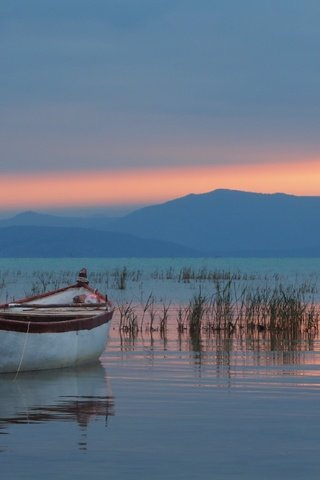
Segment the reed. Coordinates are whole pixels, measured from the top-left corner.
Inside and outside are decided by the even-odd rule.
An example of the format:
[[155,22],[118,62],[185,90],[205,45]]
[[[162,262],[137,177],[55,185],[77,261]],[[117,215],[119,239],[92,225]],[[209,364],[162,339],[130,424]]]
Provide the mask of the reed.
[[148,309],[149,313],[150,321],[149,328],[150,332],[153,332],[157,330],[157,327],[155,327],[155,323],[156,313],[154,301],[152,301]]
[[4,273],[0,271],[0,298],[2,295],[2,293],[6,287],[6,282]]
[[124,290],[126,289],[128,274],[127,268],[125,267],[124,267],[120,270],[116,270],[114,273],[115,282],[116,286],[119,290]]
[[136,336],[139,330],[138,325],[138,317],[134,307],[131,301],[130,303],[120,304],[119,303],[118,308],[120,315],[119,326],[119,330],[123,332],[131,335]]
[[200,288],[199,293],[193,297],[194,298],[190,301],[189,308],[189,317],[188,315],[189,330],[190,334],[199,334],[201,330],[202,323],[206,310],[207,305],[207,301],[206,297],[202,295]]
[[176,317],[177,323],[177,327],[179,334],[180,334],[186,331],[187,329],[187,325],[189,316],[189,312],[190,310],[188,305],[188,307],[184,307],[180,305],[178,309],[177,318]]
[[221,330],[231,329],[233,324],[232,323],[235,317],[235,313],[234,310],[235,306],[232,289],[234,285],[232,279],[228,279],[227,281],[214,280],[214,291],[212,305],[213,313],[216,325],[216,329]]
[[142,312],[140,326],[140,330],[142,333],[143,329],[144,321],[146,312],[151,308],[152,310],[153,308],[154,302],[154,298],[152,294],[153,293],[150,293],[143,307]]
[[160,317],[160,333],[162,337],[164,337],[166,333],[167,329],[168,321],[169,314],[170,304],[167,305],[163,303],[162,305],[162,309]]

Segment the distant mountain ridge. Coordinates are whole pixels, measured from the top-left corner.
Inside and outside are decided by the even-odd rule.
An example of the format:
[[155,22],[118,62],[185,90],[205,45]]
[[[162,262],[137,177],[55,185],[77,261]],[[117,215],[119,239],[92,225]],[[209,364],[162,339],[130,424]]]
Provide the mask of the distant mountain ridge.
[[[91,244],[91,256],[102,256],[104,241],[111,256],[241,256],[245,257],[320,256],[320,197],[293,196],[281,193],[265,194],[221,189],[202,194],[191,194],[157,205],[146,206],[120,218],[100,217],[63,217],[26,212],[10,219],[0,221],[0,256],[9,256],[22,249],[21,245],[15,236],[13,230],[4,232],[10,226],[28,227],[28,235],[34,234],[34,256],[40,256],[40,245],[44,238],[35,228],[50,228],[51,233],[47,232],[47,255],[60,256],[59,251],[72,252],[71,231],[76,235],[76,230],[87,231],[81,237]],[[68,235],[55,244],[49,237],[59,235],[53,231],[67,227]],[[1,247],[3,237],[9,238],[9,232],[12,237],[10,247]],[[73,257],[81,253],[75,243]],[[133,253],[132,242],[137,246]],[[39,255],[35,255],[38,244]],[[118,234],[117,239],[110,234]],[[69,250],[64,246],[69,242]],[[146,241],[150,242],[147,247]]]
[[43,258],[75,257],[79,258],[102,257],[165,257],[196,256],[200,253],[195,250],[168,242],[138,238],[129,234],[101,231],[89,229],[58,227],[20,226],[3,227],[0,232],[0,257],[34,258],[38,257]]
[[232,256],[294,256],[304,254],[320,255],[320,224],[319,220],[320,204],[320,197],[299,197],[280,193],[274,194],[263,194],[229,190],[216,190],[211,192],[197,195],[193,194],[158,205],[143,208],[121,218],[111,221],[109,228],[119,231],[134,234],[138,233],[145,238],[156,238],[173,241],[202,251],[205,255]]
[[113,219],[105,215],[83,217],[61,216],[46,214],[30,211],[25,211],[14,216],[0,221],[0,227],[20,226],[63,227],[96,228],[101,228],[104,224],[106,225]]

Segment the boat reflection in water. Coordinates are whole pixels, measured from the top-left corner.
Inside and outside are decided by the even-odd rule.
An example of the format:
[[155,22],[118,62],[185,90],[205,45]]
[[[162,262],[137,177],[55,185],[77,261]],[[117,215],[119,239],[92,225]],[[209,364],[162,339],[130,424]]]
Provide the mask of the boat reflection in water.
[[86,433],[89,423],[100,417],[107,423],[108,417],[114,415],[114,403],[113,398],[110,394],[110,388],[106,379],[106,373],[101,363],[97,363],[77,368],[19,373],[17,377],[11,374],[0,375],[0,434],[9,433],[10,426],[21,424],[32,424],[52,422],[76,422],[79,426],[80,432],[79,449],[87,450]]

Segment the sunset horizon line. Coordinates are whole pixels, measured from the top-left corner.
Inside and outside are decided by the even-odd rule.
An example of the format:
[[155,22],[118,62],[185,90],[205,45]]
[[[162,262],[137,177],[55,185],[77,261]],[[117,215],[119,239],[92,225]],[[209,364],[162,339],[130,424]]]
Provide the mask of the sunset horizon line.
[[136,205],[158,204],[190,194],[201,194],[219,190],[234,190],[254,193],[269,194],[280,193],[299,196],[320,196],[320,188],[318,181],[320,174],[320,162],[311,161],[296,164],[294,168],[286,162],[280,164],[236,165],[205,165],[181,167],[171,167],[109,170],[38,172],[31,174],[11,173],[0,176],[0,199],[1,211],[10,211],[39,209],[44,210],[51,209],[102,208],[130,207]]
[[86,205],[59,207],[58,208],[52,207],[44,208],[38,207],[22,209],[8,210],[4,211],[0,208],[0,219],[9,219],[20,215],[29,214],[42,215],[72,217],[82,217],[102,215],[113,217],[120,217],[141,209],[158,205],[162,205],[191,195],[195,195],[199,196],[221,191],[228,192],[233,192],[256,195],[264,195],[268,196],[283,195],[283,196],[301,198],[306,197],[310,198],[315,197],[320,197],[320,195],[308,195],[304,194],[300,195],[288,193],[283,191],[268,192],[252,191],[233,188],[227,188],[219,187],[208,191],[197,193],[190,192],[184,195],[175,197],[159,202],[153,202],[142,204],[135,204],[103,205]]

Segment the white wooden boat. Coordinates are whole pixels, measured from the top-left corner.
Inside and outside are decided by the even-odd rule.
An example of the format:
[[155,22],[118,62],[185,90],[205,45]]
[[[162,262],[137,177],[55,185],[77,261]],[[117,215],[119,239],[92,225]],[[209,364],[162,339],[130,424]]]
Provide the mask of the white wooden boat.
[[10,303],[0,305],[0,373],[50,369],[79,365],[97,360],[105,349],[110,323],[114,310],[113,306],[106,296],[89,286],[87,278],[86,269],[82,269],[75,284],[57,290],[26,298]]

